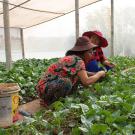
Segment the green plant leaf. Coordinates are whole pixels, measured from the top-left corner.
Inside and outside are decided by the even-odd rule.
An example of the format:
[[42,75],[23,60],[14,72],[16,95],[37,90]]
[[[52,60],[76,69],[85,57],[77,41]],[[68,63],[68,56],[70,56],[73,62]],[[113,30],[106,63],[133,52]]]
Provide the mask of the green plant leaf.
[[101,134],[99,133],[105,134],[107,132],[108,126],[105,124],[93,124],[91,128],[92,133],[96,134],[97,135]]

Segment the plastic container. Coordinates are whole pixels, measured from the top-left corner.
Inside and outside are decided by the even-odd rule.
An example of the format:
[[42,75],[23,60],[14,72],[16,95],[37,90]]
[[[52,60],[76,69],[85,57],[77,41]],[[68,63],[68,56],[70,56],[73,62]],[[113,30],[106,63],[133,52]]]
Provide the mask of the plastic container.
[[19,96],[18,92],[20,91],[20,88],[18,84],[16,83],[0,83],[0,127],[7,127],[13,124],[13,118],[17,112],[19,103]]

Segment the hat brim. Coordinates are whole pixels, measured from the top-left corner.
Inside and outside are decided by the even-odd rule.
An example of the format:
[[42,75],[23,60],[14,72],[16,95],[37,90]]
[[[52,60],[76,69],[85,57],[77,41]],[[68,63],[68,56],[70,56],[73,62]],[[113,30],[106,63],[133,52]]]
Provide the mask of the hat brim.
[[94,48],[98,47],[99,46],[92,44],[94,45],[88,45],[90,44],[83,46],[79,47],[81,46],[76,46],[69,50],[70,51],[86,51],[91,49]]
[[99,46],[95,45],[94,45],[91,47],[88,45],[84,47],[81,46],[81,48],[77,46],[74,47],[66,52],[66,56],[67,55],[71,53],[72,55],[72,52],[76,52],[85,51],[89,50],[93,48],[97,48]]
[[83,33],[83,36],[86,36],[90,38],[92,35],[97,35],[99,38],[101,42],[101,44],[100,42],[101,47],[107,47],[108,45],[108,41],[103,37],[102,37],[96,33],[92,31],[88,31],[88,32]]

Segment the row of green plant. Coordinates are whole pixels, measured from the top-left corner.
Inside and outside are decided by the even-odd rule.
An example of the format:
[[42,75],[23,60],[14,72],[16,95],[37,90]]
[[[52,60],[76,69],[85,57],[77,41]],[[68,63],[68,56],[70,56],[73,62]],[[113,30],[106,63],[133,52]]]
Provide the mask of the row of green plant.
[[[109,71],[104,79],[87,88],[80,88],[79,92],[75,93],[75,94],[65,98],[65,99],[61,98],[60,100],[55,102],[47,109],[45,108],[36,114],[31,118],[26,118],[26,121],[22,122],[19,122],[7,129],[0,129],[0,134],[9,135],[54,135],[64,135],[62,134],[69,135],[131,135],[135,134],[135,73],[135,69],[130,70],[127,72],[122,72],[125,68],[135,67],[135,58],[125,57],[114,57],[109,59],[117,65],[117,67],[113,71]],[[28,74],[27,78],[30,77],[32,78],[32,83],[35,85],[42,71],[50,64],[57,59],[50,60],[45,66],[46,60],[39,61],[35,60],[23,60],[19,61],[14,64],[16,66],[11,70],[16,69],[11,73],[18,74],[23,78],[27,72],[37,68],[40,70],[33,72],[36,74],[35,77],[31,76],[33,74]],[[25,97],[30,97],[27,95],[28,89],[33,94],[33,89],[31,90],[31,87],[27,87],[27,90],[24,89],[26,84],[30,82],[26,81],[23,85],[21,82],[17,81],[20,85],[20,87],[26,92],[22,92]],[[23,74],[18,72],[17,69],[20,69],[26,66],[26,70],[22,70]],[[15,64],[20,63],[22,64]]]

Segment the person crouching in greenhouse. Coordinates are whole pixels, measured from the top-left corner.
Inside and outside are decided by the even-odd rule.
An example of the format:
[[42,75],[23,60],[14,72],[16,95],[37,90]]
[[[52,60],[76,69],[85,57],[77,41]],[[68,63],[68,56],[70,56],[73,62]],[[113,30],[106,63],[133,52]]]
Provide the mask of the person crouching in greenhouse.
[[91,44],[89,38],[84,36],[85,37],[79,37],[76,42],[74,47],[72,49],[68,50],[65,57],[61,58],[55,63],[49,66],[48,68],[43,74],[36,87],[36,89],[38,93],[41,100],[42,105],[47,106],[49,105],[60,98],[60,97],[64,97],[71,94],[78,89],[77,88],[77,87],[79,83],[80,83],[85,86],[87,86],[94,83],[101,78],[105,76],[105,72],[104,71],[100,71],[95,74],[91,76],[88,76],[87,73],[85,66],[85,62],[87,57],[91,57],[91,55],[95,46]]
[[106,38],[104,38],[101,32],[96,30],[94,31],[88,31],[83,33],[83,37],[84,36],[90,37],[89,38],[91,42],[92,43],[96,45],[98,45],[98,46],[95,50],[95,52],[94,52],[92,57],[87,60],[86,66],[86,70],[90,72],[97,72],[102,70],[106,70],[107,71],[115,67],[115,65],[113,63],[109,62],[109,60],[105,57],[103,52],[102,49],[103,48],[107,47],[108,45],[108,40],[107,42]]

